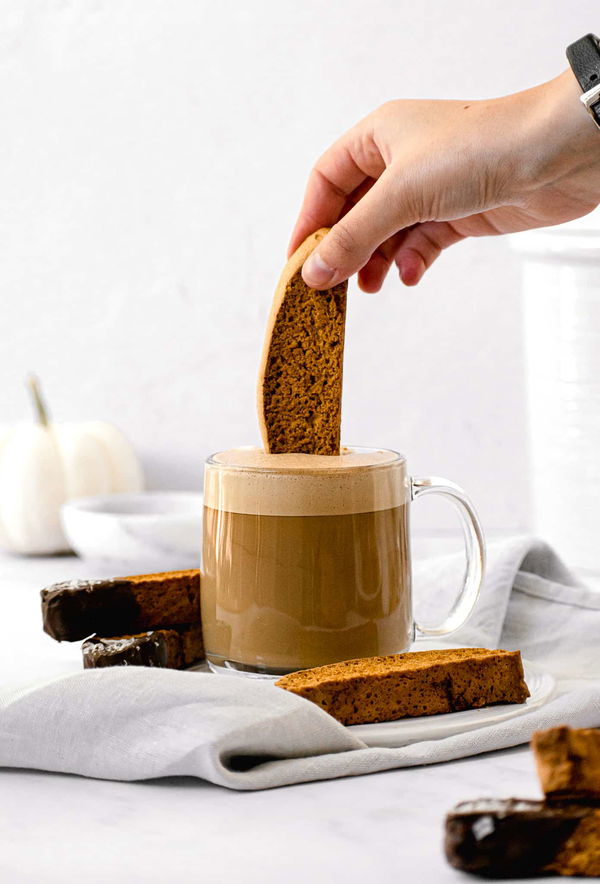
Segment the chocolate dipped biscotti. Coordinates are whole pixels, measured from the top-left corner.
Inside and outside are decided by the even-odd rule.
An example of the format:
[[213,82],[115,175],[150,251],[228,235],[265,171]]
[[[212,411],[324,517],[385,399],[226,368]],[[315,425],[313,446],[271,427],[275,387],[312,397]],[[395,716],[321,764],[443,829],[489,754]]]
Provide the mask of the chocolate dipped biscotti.
[[482,799],[459,804],[447,815],[445,827],[445,851],[448,862],[455,868],[481,877],[499,879],[522,878],[553,875],[593,877],[600,877],[600,808],[581,804],[551,804],[544,802],[513,799]]
[[173,624],[191,624],[200,622],[200,571],[196,569],[101,580],[75,581],[55,584],[41,591],[43,629],[53,638],[59,641],[73,641],[86,638],[94,633],[101,636],[135,635],[158,627],[169,627]]
[[85,641],[82,646],[83,662],[84,668],[104,668],[112,666],[141,666],[180,669],[194,665],[204,659],[204,653],[201,629],[199,624],[149,631],[136,635],[128,635],[106,638],[93,636]]

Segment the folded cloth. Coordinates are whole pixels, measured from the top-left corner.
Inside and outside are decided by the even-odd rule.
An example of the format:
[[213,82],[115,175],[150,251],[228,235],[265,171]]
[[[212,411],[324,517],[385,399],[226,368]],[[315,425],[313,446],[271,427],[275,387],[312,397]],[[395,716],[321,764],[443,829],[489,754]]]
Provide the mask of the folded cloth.
[[[0,765],[73,773],[102,779],[135,780],[178,775],[195,776],[233,789],[250,790],[440,762],[525,743],[534,730],[564,723],[577,727],[600,726],[600,656],[597,647],[600,630],[600,595],[580,585],[548,546],[529,538],[517,538],[490,546],[488,574],[474,616],[448,643],[522,649],[523,656],[555,674],[561,690],[553,700],[519,717],[438,740],[422,741],[399,749],[371,748],[315,705],[263,681],[138,667],[89,670],[41,684],[0,691]],[[453,559],[431,561],[418,569],[418,584],[430,596],[424,610],[425,615],[451,604],[453,580],[460,578],[460,568]]]

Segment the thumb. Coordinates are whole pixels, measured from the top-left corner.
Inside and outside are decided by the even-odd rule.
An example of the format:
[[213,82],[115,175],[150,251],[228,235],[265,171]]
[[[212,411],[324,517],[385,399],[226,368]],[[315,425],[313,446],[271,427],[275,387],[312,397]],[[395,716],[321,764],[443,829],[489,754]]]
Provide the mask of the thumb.
[[302,276],[306,284],[316,289],[330,288],[345,280],[364,266],[378,247],[397,231],[416,223],[414,202],[398,192],[397,174],[388,169],[380,177],[371,188],[356,204],[332,229],[306,261],[303,267]]

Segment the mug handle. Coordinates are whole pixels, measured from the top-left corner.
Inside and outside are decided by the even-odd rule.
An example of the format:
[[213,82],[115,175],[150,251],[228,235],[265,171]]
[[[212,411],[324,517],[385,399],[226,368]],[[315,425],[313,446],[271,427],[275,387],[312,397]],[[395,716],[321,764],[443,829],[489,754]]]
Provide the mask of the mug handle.
[[448,635],[461,627],[471,615],[477,601],[484,576],[486,556],[484,535],[479,518],[470,500],[462,488],[451,481],[438,477],[410,478],[411,500],[430,494],[439,494],[450,500],[459,511],[464,536],[467,565],[463,586],[447,618],[439,626],[426,626],[415,621],[416,630],[424,636],[437,636]]

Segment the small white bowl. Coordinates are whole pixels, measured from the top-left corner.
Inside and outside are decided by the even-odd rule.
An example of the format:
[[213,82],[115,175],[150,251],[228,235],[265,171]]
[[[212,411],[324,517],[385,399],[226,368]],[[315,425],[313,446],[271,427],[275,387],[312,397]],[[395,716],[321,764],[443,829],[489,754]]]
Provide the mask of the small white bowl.
[[199,567],[201,550],[203,495],[195,492],[148,492],[102,495],[71,500],[61,507],[61,519],[64,531],[74,552],[86,559],[113,564],[143,573],[155,570],[175,570]]

